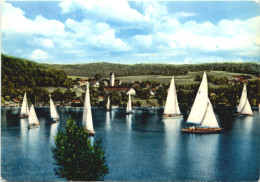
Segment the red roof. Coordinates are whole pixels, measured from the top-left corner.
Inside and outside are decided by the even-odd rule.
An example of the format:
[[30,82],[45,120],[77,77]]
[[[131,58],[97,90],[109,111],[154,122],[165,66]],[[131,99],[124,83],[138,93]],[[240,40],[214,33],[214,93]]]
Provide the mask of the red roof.
[[73,103],[80,103],[80,100],[72,100]]

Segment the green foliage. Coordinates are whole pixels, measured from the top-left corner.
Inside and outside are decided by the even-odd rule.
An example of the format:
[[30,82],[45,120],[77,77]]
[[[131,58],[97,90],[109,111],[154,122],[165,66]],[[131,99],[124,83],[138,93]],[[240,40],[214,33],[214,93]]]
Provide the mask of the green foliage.
[[256,75],[260,74],[260,64],[258,63],[214,63],[194,64],[190,65],[186,64],[181,65],[165,64],[136,64],[132,65],[122,64],[107,63],[103,62],[103,63],[76,64],[51,65],[55,68],[65,71],[67,75],[74,76],[80,76],[93,77],[97,75],[101,75],[101,77],[108,77],[111,71],[115,72],[117,77],[120,76],[126,76],[149,75],[184,75],[189,71],[193,72],[204,71],[210,71],[214,70],[219,71],[226,71],[234,73],[246,73]]
[[59,130],[55,138],[55,146],[52,147],[53,158],[55,159],[55,164],[57,167],[53,170],[55,170],[55,174],[62,178],[66,178],[67,180],[80,181],[94,181],[103,179],[104,175],[108,173],[108,166],[106,165],[106,161],[107,157],[101,145],[101,140],[97,141],[92,146],[88,135],[83,128],[79,126],[70,118],[67,122],[65,132]]

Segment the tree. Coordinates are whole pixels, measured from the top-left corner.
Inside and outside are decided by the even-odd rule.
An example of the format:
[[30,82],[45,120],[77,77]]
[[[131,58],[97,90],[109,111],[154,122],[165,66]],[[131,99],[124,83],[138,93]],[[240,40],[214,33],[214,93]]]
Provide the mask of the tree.
[[55,138],[55,146],[52,146],[53,157],[55,160],[55,165],[57,166],[54,170],[56,175],[62,178],[66,178],[67,180],[80,181],[90,181],[99,180],[103,179],[104,175],[108,173],[108,167],[106,164],[107,155],[106,157],[105,152],[100,144],[101,140],[97,141],[92,145],[88,135],[83,128],[77,125],[73,119],[69,119],[66,125],[64,133],[60,129]]

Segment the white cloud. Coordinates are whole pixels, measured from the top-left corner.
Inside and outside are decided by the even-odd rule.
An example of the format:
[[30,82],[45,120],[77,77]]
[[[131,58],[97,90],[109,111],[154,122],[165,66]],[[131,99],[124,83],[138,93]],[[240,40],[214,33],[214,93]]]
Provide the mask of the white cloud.
[[2,17],[2,30],[3,32],[14,33],[35,34],[46,35],[51,35],[60,34],[64,33],[64,25],[60,21],[54,20],[49,20],[40,15],[39,15],[33,20],[28,19],[24,16],[25,14],[26,13],[19,8],[13,7],[12,4],[8,3],[2,3],[3,10]]
[[36,39],[35,37],[31,43],[34,45],[37,45],[48,48],[54,48],[54,44],[53,44],[52,40],[44,38],[40,38],[36,37]]
[[31,59],[40,60],[49,58],[48,57],[48,56],[47,52],[44,52],[44,51],[40,49],[37,49],[33,51],[31,55]]
[[66,0],[68,1],[63,1],[59,4],[62,9],[62,12],[65,13],[76,11],[76,10],[81,9],[92,13],[96,16],[98,16],[107,19],[111,19],[130,22],[133,21],[142,21],[143,18],[141,14],[136,10],[131,8],[126,0],[74,0]]
[[95,23],[89,20],[84,19],[83,21],[79,22],[72,19],[67,19],[65,24],[73,33],[70,35],[74,38],[72,39],[77,39],[82,43],[86,44],[86,45],[98,48],[108,49],[115,52],[120,51],[126,51],[130,50],[130,47],[120,39],[116,37],[115,32],[115,30],[111,28],[108,24],[104,23]]
[[[260,17],[256,17],[244,21],[240,20],[222,20],[216,25],[209,22],[198,23],[195,21],[190,21],[183,23],[181,23],[176,19],[171,18],[161,22],[159,20],[154,26],[153,34],[151,34],[149,38],[154,41],[152,45],[149,45],[152,49],[161,50],[162,53],[166,54],[176,52],[187,54],[187,51],[197,51],[197,53],[202,53],[206,54],[210,52],[214,52],[217,54],[224,51],[231,55],[252,56],[257,55],[260,49],[258,42],[257,35],[259,35],[260,21]],[[146,48],[146,45],[142,35],[135,35],[132,40],[136,40],[131,44],[143,45],[143,48]],[[141,41],[144,44],[140,44]]]

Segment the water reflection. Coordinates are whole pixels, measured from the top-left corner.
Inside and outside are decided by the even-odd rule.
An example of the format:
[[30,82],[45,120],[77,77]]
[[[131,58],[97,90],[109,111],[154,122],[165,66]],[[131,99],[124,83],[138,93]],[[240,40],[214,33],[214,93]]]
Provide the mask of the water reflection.
[[216,161],[218,160],[219,140],[221,134],[196,135],[194,134],[186,134],[190,136],[189,137],[187,144],[187,151],[189,160],[190,170],[191,176],[192,176],[196,179],[202,179],[204,180],[215,179],[217,175],[216,170]]
[[28,129],[28,133],[27,137],[28,141],[28,147],[29,155],[28,153],[29,158],[36,158],[40,156],[40,154],[38,148],[40,144],[41,146],[41,143],[39,141],[39,135],[40,129],[41,127],[38,128]]
[[111,127],[110,119],[111,115],[112,114],[108,111],[106,111],[106,130],[109,131],[110,131]]
[[60,123],[53,123],[55,124],[51,124],[50,128],[50,132],[49,136],[50,142],[53,146],[54,142],[54,138],[56,135],[57,134]]
[[165,117],[162,121],[164,125],[164,130],[165,134],[164,141],[165,148],[163,158],[164,156],[164,164],[171,174],[176,174],[179,167],[180,155],[180,141],[179,139],[181,135],[180,128],[181,130],[182,122],[183,120],[180,118],[169,118],[165,119]]
[[[143,110],[136,110],[135,114],[131,115],[126,115],[125,110],[113,110],[107,113],[104,109],[98,108],[93,108],[93,115],[94,126],[96,133],[95,137],[90,137],[92,145],[95,140],[102,139],[102,145],[109,156],[108,160],[109,174],[106,175],[105,180],[131,180],[135,181],[142,180],[149,181],[153,180],[164,181],[201,181],[205,180],[212,181],[221,181],[225,180],[232,181],[256,181],[259,176],[259,145],[260,117],[256,110],[254,117],[242,117],[227,115],[221,116],[219,122],[225,129],[222,134],[197,135],[181,133],[181,129],[184,122],[180,119],[173,119],[161,120],[161,113],[151,112],[147,112]],[[82,117],[82,108],[72,108],[58,109],[61,119],[60,123],[50,125],[46,123],[49,121],[49,110],[45,108],[37,108],[36,112],[40,122],[40,128],[28,129],[28,119],[18,119],[16,115],[12,114],[12,109],[2,109],[1,114],[2,168],[2,176],[11,181],[44,181],[59,181],[53,171],[53,161],[51,149],[54,140],[53,135],[56,135],[58,129],[64,130],[68,117],[80,121]]]
[[128,114],[130,115],[126,115],[126,121],[128,130],[131,131],[132,127],[132,114]]

